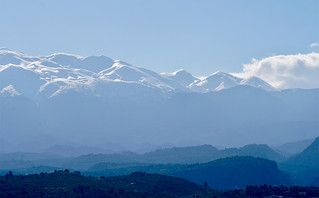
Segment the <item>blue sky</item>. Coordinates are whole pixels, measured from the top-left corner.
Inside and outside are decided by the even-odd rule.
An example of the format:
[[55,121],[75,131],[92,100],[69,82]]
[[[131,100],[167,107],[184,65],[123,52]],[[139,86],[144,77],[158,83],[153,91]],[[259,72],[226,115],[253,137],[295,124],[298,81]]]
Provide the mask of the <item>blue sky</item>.
[[235,0],[231,1],[223,0],[218,1],[210,0],[99,0],[82,1],[78,0],[30,0],[26,1],[18,0],[0,0],[0,46],[6,47],[32,55],[46,55],[57,52],[62,52],[78,54],[83,56],[96,55],[104,55],[159,72],[172,72],[178,69],[183,68],[196,75],[207,75],[219,70],[227,72],[241,72],[244,64],[250,63],[252,58],[259,59],[275,55],[283,55],[303,53],[309,53],[313,51],[319,51],[319,47],[311,48],[311,43],[319,43],[319,1],[313,0],[285,0],[281,1],[275,0]]

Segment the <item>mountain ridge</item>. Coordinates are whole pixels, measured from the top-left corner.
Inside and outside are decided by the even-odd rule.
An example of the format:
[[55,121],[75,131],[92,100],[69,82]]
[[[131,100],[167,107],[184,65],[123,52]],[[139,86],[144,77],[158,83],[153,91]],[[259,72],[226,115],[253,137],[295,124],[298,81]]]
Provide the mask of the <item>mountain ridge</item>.
[[[196,77],[182,69],[172,73],[163,73],[159,74],[150,70],[143,68],[136,67],[122,61],[112,59],[105,56],[94,56],[84,57],[76,55],[64,53],[56,53],[46,56],[30,56],[20,52],[16,52],[5,48],[0,48],[0,76],[2,80],[0,80],[0,88],[2,89],[12,84],[20,93],[25,94],[29,97],[33,98],[40,94],[45,95],[46,89],[50,86],[55,91],[48,97],[53,97],[66,91],[72,89],[79,90],[79,87],[83,87],[86,89],[99,89],[94,82],[103,82],[107,81],[116,82],[135,83],[139,85],[156,88],[163,92],[167,92],[175,90],[202,92],[217,91],[240,85],[248,85],[264,89],[271,90],[270,85],[259,78],[252,83],[247,79],[243,79],[220,71],[201,79]],[[26,88],[21,85],[21,82],[17,82],[10,79],[4,80],[5,76],[13,75],[17,76],[17,80],[25,81],[31,74],[26,74],[27,71],[33,73],[33,79],[37,81],[30,88],[34,90],[33,93],[26,93]],[[211,81],[219,81],[213,86],[211,85],[207,87],[206,83],[211,84]],[[8,71],[10,74],[1,75],[3,71]],[[17,67],[16,71],[10,71]],[[108,86],[104,82],[102,86]]]

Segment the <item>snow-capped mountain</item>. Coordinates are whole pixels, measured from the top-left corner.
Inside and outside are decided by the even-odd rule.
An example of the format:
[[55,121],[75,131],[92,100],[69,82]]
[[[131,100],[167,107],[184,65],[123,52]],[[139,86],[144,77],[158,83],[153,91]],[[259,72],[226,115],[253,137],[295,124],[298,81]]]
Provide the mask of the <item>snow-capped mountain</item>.
[[172,73],[163,73],[159,74],[147,69],[134,66],[119,60],[113,60],[105,56],[95,56],[85,57],[63,53],[57,53],[46,56],[29,56],[23,53],[12,51],[6,48],[0,48],[0,88],[2,89],[10,85],[14,87],[16,91],[31,99],[35,99],[40,97],[49,98],[72,91],[83,92],[88,92],[94,95],[105,95],[100,91],[110,86],[121,86],[123,89],[116,89],[125,92],[125,86],[148,90],[151,88],[158,92],[166,93],[174,90],[202,92],[218,91],[243,84],[267,90],[273,89],[270,85],[262,80],[255,77],[250,79],[242,79],[223,72],[217,72],[209,76],[200,79],[192,75],[183,69]]
[[226,73],[219,71],[207,77],[205,77],[197,81],[196,81],[189,85],[190,88],[195,91],[201,92],[218,91],[224,89],[230,88],[236,86],[240,84],[241,79]]
[[234,146],[252,143],[271,143],[283,141],[295,141],[302,138],[312,138],[318,136],[319,120],[319,89],[307,90],[298,89],[277,91],[264,81],[255,77],[245,79],[223,72],[217,72],[206,77],[196,77],[184,70],[179,70],[172,73],[157,73],[147,69],[134,66],[119,60],[113,60],[104,56],[96,56],[84,57],[70,54],[58,53],[46,56],[32,56],[2,48],[0,52],[0,137],[15,151],[37,151],[59,144],[63,145],[69,143],[81,146],[89,146],[105,148],[109,145],[119,144],[121,148],[135,149],[144,142],[156,145],[170,143],[182,145],[197,144],[229,145]]
[[271,91],[275,91],[276,89],[274,88],[266,82],[259,78],[254,76],[246,79],[240,78],[230,74],[220,71],[217,72],[212,74],[212,75],[196,80],[192,83],[188,85],[189,88],[194,91],[199,92],[203,92],[218,91],[241,85],[248,85],[256,88],[260,88],[264,90]]
[[182,86],[186,88],[188,88],[189,85],[198,80],[199,79],[195,77],[191,74],[185,70],[183,69],[181,69],[177,71],[172,73],[161,73],[161,75],[165,78],[169,79],[178,83]]
[[266,82],[259,78],[254,76],[244,79],[243,78],[240,82],[241,85],[248,85],[253,87],[260,88],[267,91],[274,91],[278,90],[276,89]]

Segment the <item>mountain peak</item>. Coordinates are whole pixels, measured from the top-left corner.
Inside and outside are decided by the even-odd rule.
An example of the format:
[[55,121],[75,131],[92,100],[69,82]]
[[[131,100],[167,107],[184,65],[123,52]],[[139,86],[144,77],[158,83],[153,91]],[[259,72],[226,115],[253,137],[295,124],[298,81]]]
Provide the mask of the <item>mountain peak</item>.
[[[129,86],[128,83],[139,86],[159,89],[164,92],[174,90],[187,92],[192,91],[205,93],[211,91],[217,91],[230,88],[238,85],[245,84],[258,88],[269,90],[273,90],[269,84],[255,77],[242,81],[242,79],[222,71],[218,71],[206,77],[199,79],[195,77],[184,69],[180,69],[172,73],[163,73],[159,74],[155,72],[142,68],[134,66],[119,60],[114,60],[103,55],[84,57],[67,53],[56,53],[46,56],[29,56],[19,52],[12,51],[6,48],[0,48],[0,63],[1,67],[0,72],[3,77],[1,86],[13,85],[18,88],[21,93],[25,96],[34,98],[38,97],[25,94],[31,90],[35,90],[31,94],[40,92],[43,97],[45,92],[48,95],[52,95],[52,93],[62,93],[61,90],[74,90],[80,87],[90,87],[90,90],[99,90],[96,86],[109,86],[109,82],[125,85]],[[18,68],[21,74],[18,78],[12,79],[7,76],[9,76],[7,68],[13,65],[16,67],[9,69],[12,70]],[[26,80],[32,77],[34,84],[31,86],[26,86],[24,82],[31,82]],[[12,71],[10,75],[16,75],[15,71]]]
[[209,76],[216,75],[227,75],[227,76],[231,75],[222,71],[218,71],[214,73]]
[[190,86],[192,90],[200,92],[219,91],[223,89],[226,89],[239,85],[240,79],[230,74],[220,71],[218,71],[208,76],[201,79],[202,80],[197,81],[191,85]]
[[13,97],[14,96],[18,96],[22,94],[17,91],[16,90],[13,85],[10,85],[2,89],[0,93],[1,93],[1,95],[5,96],[9,96]]

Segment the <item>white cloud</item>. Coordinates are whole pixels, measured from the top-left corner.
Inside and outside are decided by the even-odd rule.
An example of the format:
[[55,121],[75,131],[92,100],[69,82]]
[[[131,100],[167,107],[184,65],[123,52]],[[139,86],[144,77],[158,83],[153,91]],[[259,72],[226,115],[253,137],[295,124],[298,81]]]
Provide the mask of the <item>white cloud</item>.
[[282,89],[293,88],[319,88],[319,53],[312,52],[308,54],[284,55],[273,56],[264,58],[260,60],[254,59],[248,64],[244,64],[243,71],[242,73],[235,73],[234,75],[241,77],[248,78],[246,77],[256,76],[264,80],[276,88]]
[[311,49],[312,48],[319,47],[319,43],[317,42],[318,43],[314,43],[310,44]]

